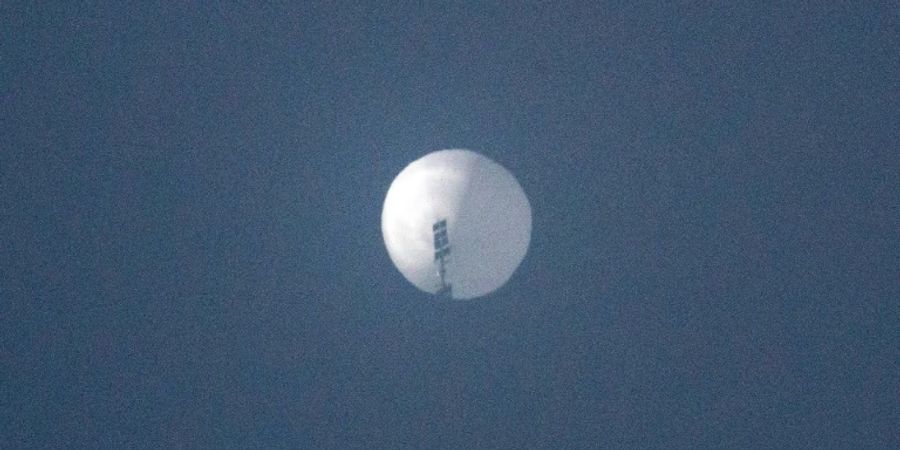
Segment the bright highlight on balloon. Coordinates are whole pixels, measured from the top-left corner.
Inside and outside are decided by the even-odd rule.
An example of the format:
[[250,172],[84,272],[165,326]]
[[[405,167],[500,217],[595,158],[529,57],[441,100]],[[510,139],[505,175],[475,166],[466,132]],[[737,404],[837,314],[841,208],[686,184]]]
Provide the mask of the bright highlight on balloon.
[[382,214],[382,231],[386,247],[393,262],[405,278],[421,290],[446,298],[471,299],[491,293],[506,283],[524,258],[529,245],[531,232],[531,208],[522,188],[510,172],[485,156],[468,150],[455,149],[433,152],[409,164],[393,181],[387,193]]

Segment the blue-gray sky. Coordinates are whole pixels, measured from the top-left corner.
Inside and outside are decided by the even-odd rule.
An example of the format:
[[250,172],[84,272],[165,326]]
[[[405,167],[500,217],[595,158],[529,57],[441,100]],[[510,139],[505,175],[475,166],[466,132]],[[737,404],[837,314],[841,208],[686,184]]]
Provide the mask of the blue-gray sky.
[[[900,12],[885,2],[735,2],[431,3],[426,4],[285,2],[274,6],[173,2],[11,2],[0,5],[0,435],[9,447],[450,447],[790,447],[897,448],[900,417],[900,255],[900,120]],[[530,199],[535,223],[530,251],[507,287],[480,301],[438,304],[407,283],[391,264],[380,235],[380,208],[391,180],[406,164],[430,151],[454,146],[480,151],[515,173]]]

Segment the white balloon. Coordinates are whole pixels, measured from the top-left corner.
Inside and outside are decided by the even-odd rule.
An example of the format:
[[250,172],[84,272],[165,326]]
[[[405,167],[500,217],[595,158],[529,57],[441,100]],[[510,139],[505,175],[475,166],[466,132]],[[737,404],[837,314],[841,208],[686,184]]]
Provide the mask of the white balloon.
[[435,293],[441,289],[440,263],[436,258],[433,225],[440,220],[446,219],[450,250],[449,257],[445,260],[446,280],[452,287],[452,298],[469,299],[483,296],[503,286],[510,278],[526,254],[530,240],[532,222],[530,205],[522,188],[510,172],[483,155],[467,150],[454,149],[433,152],[409,164],[393,181],[387,193],[382,214],[382,231],[386,247],[393,262],[406,279],[424,292]]

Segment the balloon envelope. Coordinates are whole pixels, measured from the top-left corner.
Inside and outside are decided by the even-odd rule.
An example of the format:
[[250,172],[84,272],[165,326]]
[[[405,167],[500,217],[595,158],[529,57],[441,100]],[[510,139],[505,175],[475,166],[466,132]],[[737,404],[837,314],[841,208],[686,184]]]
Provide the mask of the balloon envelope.
[[469,299],[488,294],[506,283],[525,256],[531,236],[531,208],[522,188],[513,176],[504,168],[486,157],[472,151],[456,149],[433,152],[409,164],[393,181],[387,193],[382,214],[382,231],[386,247],[393,262],[406,279],[423,291],[435,294],[442,286],[436,251],[434,224],[445,219],[450,252],[445,261],[445,279],[452,287],[452,298]]

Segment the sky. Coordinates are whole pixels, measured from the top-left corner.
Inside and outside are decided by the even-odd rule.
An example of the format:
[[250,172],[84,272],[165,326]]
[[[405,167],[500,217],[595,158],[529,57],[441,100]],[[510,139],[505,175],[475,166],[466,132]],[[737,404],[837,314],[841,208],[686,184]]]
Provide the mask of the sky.
[[[900,57],[900,10],[881,2],[276,2],[266,5],[199,2],[5,2],[0,3],[0,430],[4,447],[479,448],[897,448],[900,444],[900,157]],[[437,302],[408,283],[391,263],[380,233],[381,208],[390,182],[407,164],[433,150],[467,147],[493,159],[516,176],[531,202],[534,229],[527,256],[506,287],[475,301]]]

